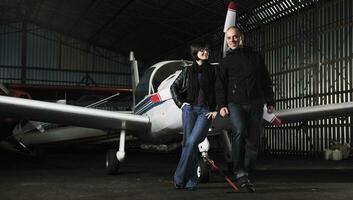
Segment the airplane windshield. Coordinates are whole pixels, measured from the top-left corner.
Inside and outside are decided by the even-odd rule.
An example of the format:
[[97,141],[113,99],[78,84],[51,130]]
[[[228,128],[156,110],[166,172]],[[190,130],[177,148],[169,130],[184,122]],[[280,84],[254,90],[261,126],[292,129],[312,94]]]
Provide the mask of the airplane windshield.
[[[191,63],[192,62],[179,60],[180,61],[174,61],[163,64],[156,67],[152,67],[147,69],[139,82],[135,93],[136,101],[139,102],[144,98],[152,93],[158,92],[157,91],[157,89],[160,84],[167,78],[172,74],[181,69],[186,65]],[[150,89],[149,87],[151,82],[152,85]]]
[[152,88],[153,92],[157,92],[157,89],[160,84],[167,78],[172,74],[181,69],[185,66],[185,62],[173,62],[162,66],[162,67],[159,68],[153,76],[152,79]]
[[138,85],[137,86],[135,93],[136,101],[137,102],[141,101],[143,98],[149,94],[149,81],[153,71],[154,71],[155,68],[153,66],[152,68],[148,68],[143,74],[143,75],[140,80]]

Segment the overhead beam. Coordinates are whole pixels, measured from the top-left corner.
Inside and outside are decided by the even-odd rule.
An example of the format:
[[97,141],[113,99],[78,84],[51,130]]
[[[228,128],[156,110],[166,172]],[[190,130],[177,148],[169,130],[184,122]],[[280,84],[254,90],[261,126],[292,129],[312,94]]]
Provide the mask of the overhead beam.
[[134,2],[134,0],[130,0],[126,3],[110,18],[93,34],[88,40],[91,41],[95,39],[96,37],[100,35],[103,30],[113,22],[114,22],[119,15],[132,3]]

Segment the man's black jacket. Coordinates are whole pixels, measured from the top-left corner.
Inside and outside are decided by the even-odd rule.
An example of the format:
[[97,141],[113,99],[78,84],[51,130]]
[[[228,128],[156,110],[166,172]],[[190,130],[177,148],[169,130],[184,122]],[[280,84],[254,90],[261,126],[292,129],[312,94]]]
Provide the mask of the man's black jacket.
[[217,104],[219,108],[225,107],[230,102],[243,105],[262,104],[267,103],[267,105],[274,105],[274,94],[272,88],[272,82],[262,56],[258,53],[247,47],[232,50],[228,51],[226,57],[221,62],[217,72],[216,90],[217,92],[216,96]]

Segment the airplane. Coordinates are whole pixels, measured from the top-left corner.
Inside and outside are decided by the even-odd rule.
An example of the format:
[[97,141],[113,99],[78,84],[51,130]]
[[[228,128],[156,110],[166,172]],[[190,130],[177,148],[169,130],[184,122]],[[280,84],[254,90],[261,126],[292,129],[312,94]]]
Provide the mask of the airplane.
[[[176,60],[172,61],[164,61],[156,64],[149,68],[139,82],[137,76],[134,77],[134,82],[139,84],[134,84],[134,99],[140,102],[133,107],[133,111],[127,112],[118,112],[88,108],[62,104],[4,96],[0,96],[1,101],[0,106],[0,115],[20,119],[24,119],[83,127],[107,130],[121,130],[119,138],[119,151],[111,150],[107,151],[107,167],[110,173],[116,173],[119,163],[123,161],[125,157],[125,137],[126,133],[134,135],[147,142],[155,144],[164,144],[176,139],[180,139],[181,125],[181,117],[176,117],[181,115],[181,111],[174,103],[171,97],[166,98],[165,95],[170,95],[169,88],[176,77],[181,71],[176,71],[180,69],[191,62],[182,60]],[[55,142],[68,139],[82,139],[97,136],[96,134],[83,133],[80,135],[75,135],[71,132],[59,131],[58,134],[41,134],[37,132],[30,135],[22,134],[16,134],[17,138],[25,145],[38,144],[29,142],[31,141],[43,143],[50,142]],[[132,60],[132,66],[137,70],[136,60]]]
[[[74,132],[63,131],[59,131],[54,134],[49,132],[46,136],[47,140],[42,140],[41,143],[48,142],[50,143],[64,140],[83,139],[93,139],[96,137],[100,137],[119,140],[118,152],[114,149],[108,150],[106,156],[106,167],[109,174],[117,174],[119,166],[125,159],[125,148],[126,134],[131,134],[146,142],[153,144],[166,144],[175,141],[180,141],[182,130],[181,111],[175,104],[170,93],[170,86],[180,73],[182,68],[186,67],[192,63],[186,60],[172,60],[159,62],[147,69],[139,81],[137,62],[131,51],[130,56],[132,75],[132,80],[133,102],[132,110],[127,112],[118,112],[53,103],[41,101],[4,96],[0,96],[0,116],[9,117],[70,125],[70,126],[90,128],[102,130],[119,130],[119,134],[110,135],[109,131],[105,131],[99,134],[91,134],[85,133],[74,135]],[[268,121],[278,125],[282,122],[300,121],[303,119],[312,119],[342,115],[353,112],[353,102],[338,104],[326,106],[315,106],[308,108],[298,108],[270,113],[264,112],[264,118]],[[220,134],[225,150],[225,157],[228,162],[230,158],[230,143],[227,132],[229,125],[226,118],[217,117],[213,124],[213,128],[209,130],[211,134]],[[236,17],[235,4],[232,0],[228,6],[227,17],[232,22],[226,20],[225,26],[233,25],[236,21],[231,19]],[[35,142],[43,138],[46,133],[35,132],[31,136]],[[30,137],[20,133],[16,135],[17,140],[26,145],[26,138]],[[206,140],[206,144],[198,147],[203,155],[207,154],[209,147]],[[203,176],[207,177],[209,172],[203,172],[204,167],[200,166],[197,170],[201,170],[199,177]]]
[[[132,72],[133,110],[129,113],[113,112],[51,103],[32,100],[16,99],[8,97],[1,97],[0,114],[13,117],[75,126],[75,133],[72,133],[73,127],[69,126],[48,130],[43,134],[36,122],[28,124],[30,129],[36,128],[40,131],[30,132],[26,131],[26,127],[18,127],[14,132],[14,139],[23,147],[34,145],[74,140],[85,140],[89,138],[93,139],[97,137],[101,139],[112,138],[117,137],[117,135],[111,135],[106,132],[97,130],[101,129],[106,130],[108,129],[121,130],[119,138],[119,151],[109,150],[106,157],[106,165],[109,173],[113,174],[117,172],[119,163],[123,161],[125,157],[125,137],[126,133],[134,135],[146,142],[154,144],[162,144],[169,143],[173,141],[180,141],[182,129],[181,110],[177,107],[172,99],[170,92],[170,86],[185,66],[192,64],[192,62],[184,60],[176,60],[159,62],[148,69],[139,81],[137,62],[132,52],[130,56]],[[233,1],[228,7],[227,17],[225,23],[226,26],[230,26],[235,23],[235,4]],[[211,131],[213,134],[223,126],[228,123],[221,122],[225,120],[216,120],[222,125],[216,125]],[[223,140],[227,143],[226,147],[230,148],[230,143],[226,132],[222,132]],[[210,148],[206,139],[204,145],[200,145],[208,147],[201,150],[205,153]],[[95,128],[87,130],[79,127]],[[228,158],[230,158],[230,149],[228,149]]]
[[[107,130],[120,130],[119,143],[119,151],[109,150],[106,157],[106,165],[109,173],[116,173],[120,162],[124,161],[125,155],[125,137],[126,133],[134,135],[144,141],[154,144],[164,144],[179,140],[180,142],[182,129],[181,110],[177,107],[172,99],[170,92],[170,86],[185,66],[192,64],[190,61],[182,60],[163,61],[156,64],[149,68],[139,81],[137,62],[132,52],[130,56],[132,70],[133,110],[128,113],[106,111],[102,110],[45,102],[7,97],[1,95],[0,115],[16,118],[70,125],[73,126]],[[39,131],[29,133],[25,131],[25,127],[20,127],[24,129],[15,132],[13,138],[23,147],[27,146],[64,141],[100,137],[104,136],[117,138],[117,135],[110,136],[107,132],[81,131],[78,133],[72,133],[67,130],[73,127],[60,128],[42,133]],[[36,127],[39,124],[33,123],[28,126]],[[231,18],[228,11],[227,16]]]

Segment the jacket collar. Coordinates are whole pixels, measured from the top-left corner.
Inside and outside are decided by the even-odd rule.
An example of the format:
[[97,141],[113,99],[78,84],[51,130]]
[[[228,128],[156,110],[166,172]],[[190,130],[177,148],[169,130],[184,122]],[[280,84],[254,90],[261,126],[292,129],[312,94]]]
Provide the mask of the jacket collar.
[[228,55],[232,55],[238,53],[247,52],[252,51],[252,48],[250,47],[244,46],[244,47],[232,49],[228,49],[226,52],[227,57]]
[[192,65],[193,69],[198,72],[202,72],[202,68],[203,69],[209,66],[209,65],[208,61],[202,62],[204,63],[200,66],[199,67],[198,62],[197,64],[195,60]]

